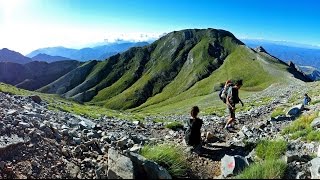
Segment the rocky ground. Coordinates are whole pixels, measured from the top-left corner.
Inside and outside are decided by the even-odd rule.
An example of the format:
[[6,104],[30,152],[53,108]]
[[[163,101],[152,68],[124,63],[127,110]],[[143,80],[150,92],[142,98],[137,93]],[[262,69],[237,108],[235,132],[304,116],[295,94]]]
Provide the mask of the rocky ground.
[[[165,123],[154,123],[152,117],[147,118],[144,123],[137,121],[132,122],[118,119],[105,117],[97,120],[92,120],[65,112],[52,111],[47,108],[47,104],[36,96],[28,97],[5,94],[0,92],[0,178],[112,178],[120,176],[126,178],[140,177],[136,174],[133,176],[129,174],[121,175],[114,167],[119,167],[119,162],[132,162],[135,170],[137,162],[133,160],[141,146],[149,142],[159,142],[168,141],[183,145],[184,130],[182,129],[176,131],[164,128]],[[272,139],[281,137],[287,140],[290,146],[287,157],[289,166],[285,178],[311,178],[310,165],[311,157],[318,149],[319,144],[315,142],[306,143],[298,140],[294,141],[280,135],[280,131],[294,120],[294,116],[271,118],[270,114],[274,108],[282,104],[288,104],[289,97],[295,92],[303,94],[308,88],[303,84],[279,88],[271,87],[245,100],[243,103],[257,101],[262,97],[271,97],[275,99],[266,105],[254,107],[249,111],[236,113],[237,122],[234,129],[229,132],[223,129],[227,117],[220,117],[212,115],[206,116],[199,116],[205,121],[202,129],[204,143],[200,154],[189,152],[188,159],[190,163],[190,170],[184,178],[224,178],[221,168],[222,159],[226,155],[233,156],[237,155],[250,158],[254,145],[259,139],[266,138]],[[184,121],[189,118],[188,114],[181,116],[170,116],[162,118],[177,121]],[[157,166],[157,178],[171,176]],[[315,111],[319,108],[317,104],[309,107],[310,111],[302,111],[302,113],[310,113]],[[145,164],[146,160],[139,156],[140,167],[140,159]]]

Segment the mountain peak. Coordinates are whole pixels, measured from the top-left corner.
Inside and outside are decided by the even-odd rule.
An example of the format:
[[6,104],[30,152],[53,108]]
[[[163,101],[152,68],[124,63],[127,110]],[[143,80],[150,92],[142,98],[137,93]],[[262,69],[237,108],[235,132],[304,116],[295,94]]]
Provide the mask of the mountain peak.
[[7,48],[4,48],[0,50],[0,62],[11,62],[23,64],[27,63],[31,61],[31,59],[24,56],[20,53],[19,52],[13,51]]
[[261,46],[259,46],[254,49],[254,50],[258,52],[260,52],[267,53],[268,55],[267,51]]

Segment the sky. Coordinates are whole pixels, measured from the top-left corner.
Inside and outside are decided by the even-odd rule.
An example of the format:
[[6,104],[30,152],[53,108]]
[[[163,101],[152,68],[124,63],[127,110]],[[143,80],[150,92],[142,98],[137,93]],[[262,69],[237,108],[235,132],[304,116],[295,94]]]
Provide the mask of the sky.
[[287,0],[198,0],[0,0],[0,49],[7,48],[27,55],[33,50],[46,47],[61,46],[73,48],[81,48],[97,42],[112,42],[119,38],[132,41],[139,41],[154,40],[169,32],[185,29],[204,28],[224,29],[234,34],[237,38],[260,39],[292,42],[311,45],[320,46],[320,1],[316,0],[291,1]]

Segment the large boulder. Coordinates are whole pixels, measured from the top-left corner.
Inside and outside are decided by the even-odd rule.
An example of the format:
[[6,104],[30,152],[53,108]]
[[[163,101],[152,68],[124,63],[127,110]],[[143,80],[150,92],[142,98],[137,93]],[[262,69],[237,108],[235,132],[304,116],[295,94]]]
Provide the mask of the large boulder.
[[310,173],[311,171],[311,178],[314,179],[320,179],[320,172],[319,174],[320,166],[320,158],[318,157],[311,160],[311,162]]
[[221,159],[221,174],[225,177],[227,177],[231,175],[234,175],[240,172],[246,167],[249,165],[248,161],[243,157],[239,155],[232,156],[226,155]]
[[172,179],[172,178],[168,171],[164,168],[156,163],[156,162],[148,160],[142,156],[138,154],[131,152],[130,152],[129,156],[133,163],[135,172],[135,177],[138,179]]
[[37,95],[31,95],[33,96],[29,96],[33,101],[39,104],[41,103],[42,99]]
[[287,115],[295,117],[299,115],[304,108],[304,105],[303,104],[299,104],[299,105],[294,106],[290,108],[290,109],[287,113]]
[[108,169],[107,173],[108,179],[134,179],[134,173],[133,164],[130,158],[120,154],[119,152],[112,148],[111,147],[108,151]]
[[320,128],[320,117],[316,118],[311,122],[311,127],[314,128]]

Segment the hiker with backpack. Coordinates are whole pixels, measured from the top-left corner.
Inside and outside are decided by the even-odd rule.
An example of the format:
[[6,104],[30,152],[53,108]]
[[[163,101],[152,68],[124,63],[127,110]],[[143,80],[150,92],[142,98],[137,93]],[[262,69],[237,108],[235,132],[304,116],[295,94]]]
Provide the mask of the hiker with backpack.
[[200,129],[201,129],[203,123],[202,119],[198,118],[197,116],[199,112],[199,110],[198,106],[197,106],[192,107],[190,114],[192,118],[187,121],[187,129],[185,133],[185,141],[187,145],[193,146],[194,150],[196,151],[200,149],[201,147],[201,133]]
[[227,90],[227,95],[225,99],[230,115],[230,117],[227,122],[224,128],[227,129],[231,127],[231,123],[235,121],[235,105],[239,103],[239,102],[244,106],[243,102],[242,101],[239,97],[239,89],[241,88],[242,84],[242,80],[237,80],[234,86],[229,86]]
[[231,81],[232,80],[227,80],[225,84],[221,90],[220,89],[219,98],[225,103],[226,103],[226,99],[228,88],[233,85]]

